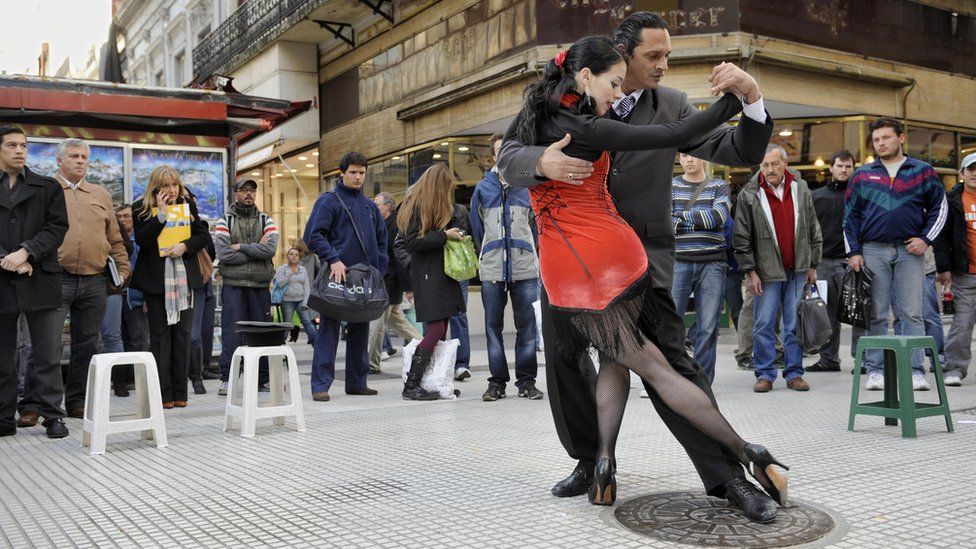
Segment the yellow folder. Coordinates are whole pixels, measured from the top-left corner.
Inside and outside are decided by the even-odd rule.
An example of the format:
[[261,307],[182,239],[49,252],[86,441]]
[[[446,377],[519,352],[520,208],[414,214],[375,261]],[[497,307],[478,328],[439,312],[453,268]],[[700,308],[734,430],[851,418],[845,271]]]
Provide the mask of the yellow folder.
[[[175,204],[166,206],[166,221],[165,226],[157,239],[157,242],[161,257],[167,255],[162,251],[171,247],[190,238],[191,234],[191,224],[192,218],[188,204]],[[158,209],[153,208],[153,216],[158,215]]]

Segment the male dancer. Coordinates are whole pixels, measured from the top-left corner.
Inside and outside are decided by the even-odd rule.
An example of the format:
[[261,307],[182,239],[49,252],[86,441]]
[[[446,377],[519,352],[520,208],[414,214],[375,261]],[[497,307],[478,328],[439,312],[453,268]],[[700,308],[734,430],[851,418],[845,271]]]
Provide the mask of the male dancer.
[[[670,195],[675,149],[616,153],[607,184],[619,213],[634,229],[643,242],[651,270],[652,287],[646,293],[643,318],[655,319],[642,325],[642,331],[656,344],[675,370],[698,385],[714,400],[705,372],[684,350],[685,331],[670,294],[675,256],[670,200],[659,199]],[[551,493],[562,498],[586,493],[592,481],[598,442],[594,368],[584,347],[564,341],[554,328],[543,291],[543,339],[546,343],[547,384],[557,432],[566,451],[579,462],[571,475],[554,486]],[[633,124],[662,124],[686,118],[696,111],[683,92],[658,85],[668,67],[667,60],[672,48],[666,22],[655,14],[640,11],[625,18],[612,38],[629,62],[623,88],[625,96],[614,107],[616,117]],[[738,126],[719,128],[678,148],[682,152],[723,165],[748,166],[760,163],[772,131],[772,121],[763,108],[759,87],[754,78],[731,63],[717,65],[709,78],[713,93],[731,91],[742,97],[745,108]],[[672,411],[648,385],[647,390],[658,413],[692,459],[709,495],[725,498],[753,521],[770,522],[777,516],[777,503],[745,479],[741,465],[715,442]],[[593,172],[591,163],[565,156],[560,150],[570,142],[569,137],[548,147],[526,147],[513,139],[511,127],[501,150],[498,165],[504,178],[514,186],[530,187],[551,179],[578,185]]]

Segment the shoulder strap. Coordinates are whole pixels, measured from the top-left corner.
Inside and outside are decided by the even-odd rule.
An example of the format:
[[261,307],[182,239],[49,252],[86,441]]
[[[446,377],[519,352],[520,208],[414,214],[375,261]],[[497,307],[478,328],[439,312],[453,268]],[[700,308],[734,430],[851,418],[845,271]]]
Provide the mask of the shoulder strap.
[[698,199],[703,191],[708,185],[711,181],[703,181],[697,185],[696,189],[690,199],[686,207],[686,211],[690,211],[696,203]]
[[351,212],[339,195],[336,191],[329,191],[334,194],[339,201],[343,208],[347,214],[352,224],[354,231],[368,261],[369,254],[364,243],[364,241],[359,231]]

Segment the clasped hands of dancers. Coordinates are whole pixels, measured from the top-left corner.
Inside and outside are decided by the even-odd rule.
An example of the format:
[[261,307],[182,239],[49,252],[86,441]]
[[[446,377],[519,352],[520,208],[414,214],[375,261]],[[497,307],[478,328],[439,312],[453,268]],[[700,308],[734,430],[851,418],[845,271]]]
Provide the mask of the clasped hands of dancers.
[[[643,294],[650,289],[648,260],[645,249],[632,227],[620,216],[606,188],[611,152],[676,148],[722,125],[743,110],[739,97],[728,92],[706,110],[668,124],[632,125],[607,115],[623,96],[622,87],[627,71],[626,59],[609,38],[593,36],[580,39],[547,63],[541,80],[528,88],[524,105],[507,136],[525,145],[547,146],[571,135],[565,154],[594,163],[591,176],[572,184],[550,180],[531,188],[532,203],[539,231],[540,269],[553,323],[566,340],[591,345],[599,351],[601,364],[595,385],[599,443],[588,500],[595,505],[612,505],[617,495],[615,445],[630,387],[629,371],[636,372],[667,406],[702,433],[721,445],[722,450],[745,467],[769,496],[781,505],[787,504],[787,479],[776,467],[788,470],[761,445],[748,443],[738,435],[703,389],[677,372],[639,326],[654,321],[643,308]],[[774,512],[753,520],[773,520]]]

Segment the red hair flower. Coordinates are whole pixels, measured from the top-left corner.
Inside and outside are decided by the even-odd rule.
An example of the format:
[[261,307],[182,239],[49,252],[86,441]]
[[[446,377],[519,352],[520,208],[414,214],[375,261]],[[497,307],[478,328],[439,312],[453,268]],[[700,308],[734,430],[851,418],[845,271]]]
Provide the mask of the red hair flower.
[[562,69],[564,64],[567,53],[567,50],[562,50],[555,55],[554,61],[556,66]]

